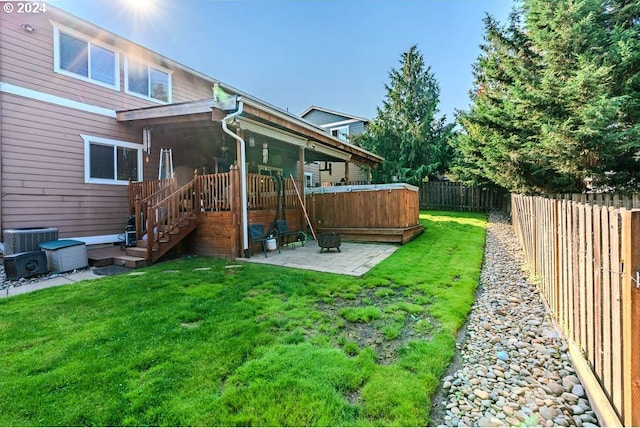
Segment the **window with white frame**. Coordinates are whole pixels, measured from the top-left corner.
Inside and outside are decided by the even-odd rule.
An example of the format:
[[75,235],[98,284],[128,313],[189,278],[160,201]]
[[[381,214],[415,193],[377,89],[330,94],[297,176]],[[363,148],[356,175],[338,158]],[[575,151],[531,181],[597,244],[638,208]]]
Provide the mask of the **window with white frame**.
[[105,44],[91,39],[87,36],[72,30],[54,24],[54,71],[59,73],[87,81],[116,90],[120,90],[119,67],[119,55],[116,50]]
[[304,173],[305,177],[305,186],[308,188],[313,187],[313,173],[309,172],[306,172]]
[[163,103],[171,103],[171,72],[166,70],[127,58],[125,70],[125,92]]
[[121,141],[98,137],[82,135],[84,141],[85,151],[85,183],[108,184],[128,184],[129,180],[137,181],[141,181],[142,163],[142,144]]
[[349,126],[344,126],[342,127],[330,128],[331,135],[341,140],[341,141],[348,142],[349,134]]

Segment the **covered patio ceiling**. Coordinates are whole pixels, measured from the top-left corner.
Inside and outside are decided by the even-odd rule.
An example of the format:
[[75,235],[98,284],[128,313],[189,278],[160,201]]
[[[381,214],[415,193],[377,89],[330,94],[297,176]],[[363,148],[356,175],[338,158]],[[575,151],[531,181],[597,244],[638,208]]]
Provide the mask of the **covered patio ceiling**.
[[351,162],[374,169],[384,159],[361,148],[342,141],[328,134],[323,130],[291,114],[242,96],[232,96],[233,102],[211,99],[122,111],[117,113],[117,121],[125,123],[129,123],[139,129],[150,128],[156,136],[172,141],[175,145],[187,144],[191,147],[200,147],[203,151],[221,153],[228,152],[237,155],[235,141],[223,132],[221,123],[228,114],[236,110],[239,102],[243,101],[243,113],[228,124],[236,131],[242,131],[247,147],[249,160],[261,152],[263,142],[268,144],[270,155],[275,162],[299,161],[299,148],[304,148],[304,159],[306,163],[319,161],[332,162]]

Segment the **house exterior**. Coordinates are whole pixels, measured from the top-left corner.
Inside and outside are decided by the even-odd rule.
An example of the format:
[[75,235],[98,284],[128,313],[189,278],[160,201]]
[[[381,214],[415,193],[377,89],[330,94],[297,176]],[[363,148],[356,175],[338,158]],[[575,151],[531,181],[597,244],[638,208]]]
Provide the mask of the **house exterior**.
[[[349,142],[356,136],[365,132],[369,124],[369,120],[365,118],[339,112],[315,105],[308,108],[300,114],[300,117],[318,126],[331,135],[345,142]],[[318,163],[307,167],[308,181],[322,186],[343,184],[347,181],[354,184],[369,183],[370,181],[368,170],[353,164],[348,165],[343,162],[331,162],[327,163]]]
[[[179,199],[181,212],[190,204],[191,216],[198,219],[197,232],[191,236],[191,245],[208,255],[234,257],[247,252],[247,225],[248,221],[273,219],[273,202],[269,207],[265,198],[269,190],[273,197],[273,184],[268,178],[275,175],[294,181],[303,189],[304,165],[310,162],[349,162],[375,168],[382,158],[325,133],[323,129],[252,96],[48,4],[45,12],[37,14],[1,13],[0,21],[0,229],[35,227],[56,227],[60,238],[78,239],[90,244],[120,242],[129,215],[134,212],[135,199],[149,196],[150,186],[132,186],[155,180],[151,186],[158,186],[160,150],[171,149],[177,187],[191,183],[191,200]],[[289,218],[301,228],[305,222],[300,208],[288,182],[290,207],[295,207]],[[141,214],[139,219],[150,218],[149,211]],[[215,222],[215,233],[206,229]],[[135,195],[131,189],[147,189]]]

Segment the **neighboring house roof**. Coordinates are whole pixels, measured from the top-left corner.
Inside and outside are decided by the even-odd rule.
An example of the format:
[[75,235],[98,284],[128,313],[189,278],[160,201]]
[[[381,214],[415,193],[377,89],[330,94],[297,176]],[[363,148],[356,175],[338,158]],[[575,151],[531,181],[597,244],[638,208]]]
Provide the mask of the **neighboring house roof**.
[[[345,118],[345,120],[351,120],[364,122],[369,124],[370,120],[369,119],[341,112],[318,106],[312,105],[300,114],[300,117],[304,118],[313,111],[319,111],[331,114],[336,116],[340,116]],[[324,124],[323,127],[327,125],[328,124]]]

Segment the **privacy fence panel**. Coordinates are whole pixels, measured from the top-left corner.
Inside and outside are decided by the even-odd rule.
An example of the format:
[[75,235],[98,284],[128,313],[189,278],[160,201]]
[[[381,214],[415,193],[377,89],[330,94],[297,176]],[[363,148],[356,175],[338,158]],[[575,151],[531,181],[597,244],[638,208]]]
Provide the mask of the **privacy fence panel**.
[[482,211],[503,210],[505,206],[505,202],[508,202],[507,194],[494,190],[465,186],[461,183],[451,182],[427,182],[420,185],[420,209],[446,210],[453,211]]
[[[626,426],[640,426],[640,287],[640,210],[619,208],[624,206],[633,207],[635,198],[594,197],[589,200],[572,196],[562,199],[553,199],[512,195],[512,218],[514,229],[524,251],[527,265],[556,320],[577,352],[571,354],[573,358],[583,358],[601,395],[606,398],[619,421]],[[614,203],[616,207],[595,204],[604,201]]]

